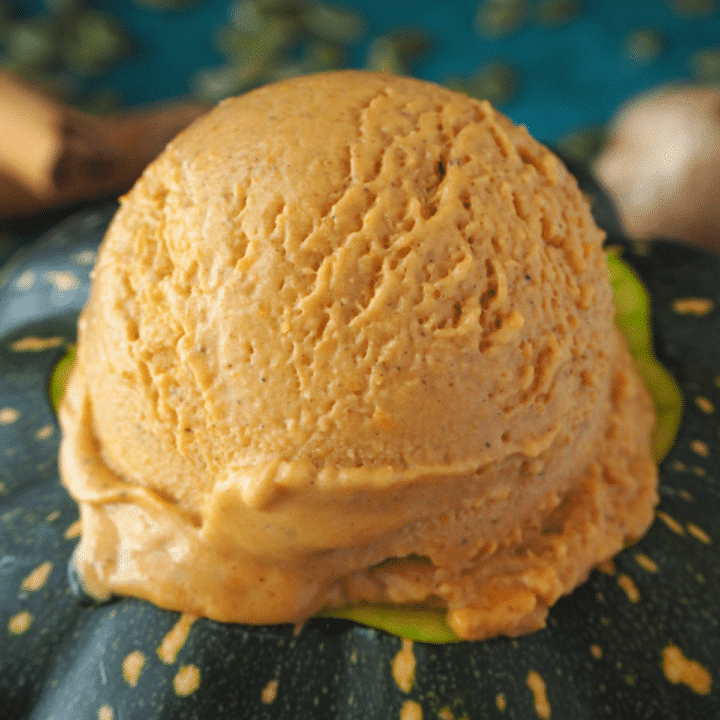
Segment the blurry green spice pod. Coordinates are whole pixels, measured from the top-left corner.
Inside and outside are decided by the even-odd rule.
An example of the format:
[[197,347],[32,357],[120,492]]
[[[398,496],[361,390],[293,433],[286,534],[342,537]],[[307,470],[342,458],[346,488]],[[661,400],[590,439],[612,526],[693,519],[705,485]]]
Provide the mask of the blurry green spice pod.
[[526,0],[482,0],[479,4],[475,16],[475,28],[481,36],[490,38],[505,36],[520,28],[527,21],[529,14],[529,6]]
[[59,47],[53,22],[47,17],[37,17],[29,20],[17,21],[7,27],[5,42],[5,54],[8,59],[17,63],[19,67],[31,69],[41,69],[56,60],[59,55]]
[[362,15],[348,8],[319,2],[310,2],[301,5],[301,18],[305,27],[320,38],[325,40],[346,43],[353,43],[359,41],[365,34],[367,30],[366,20]]
[[541,0],[538,5],[537,13],[540,24],[549,27],[561,25],[574,19],[580,12],[580,8],[578,0]]
[[653,28],[640,28],[627,33],[625,40],[625,53],[632,59],[640,63],[648,63],[658,58],[661,54],[663,50],[665,42],[664,38],[660,32]]
[[691,57],[689,61],[690,69],[698,80],[709,83],[720,83],[720,47],[711,47],[696,51]]
[[43,5],[47,11],[55,15],[69,17],[82,10],[86,4],[85,0],[43,0]]
[[121,59],[130,50],[130,38],[123,26],[111,16],[101,12],[88,10],[79,13],[70,20],[61,47],[61,54],[64,62],[69,69],[81,75],[92,75],[103,71]]
[[138,6],[145,7],[152,10],[167,11],[181,9],[198,3],[201,0],[133,0]]
[[511,100],[516,93],[519,83],[517,70],[513,65],[503,62],[489,62],[479,66],[473,75],[447,78],[443,83],[450,88],[462,92],[479,99],[485,99],[495,106],[501,106]]
[[368,48],[365,64],[365,68],[369,70],[400,75],[407,74],[409,70],[408,66],[403,57],[398,46],[390,37],[385,36],[381,36],[372,40]]
[[574,130],[558,140],[557,145],[564,155],[573,158],[573,160],[589,165],[600,153],[607,139],[607,128],[603,126],[591,126]]

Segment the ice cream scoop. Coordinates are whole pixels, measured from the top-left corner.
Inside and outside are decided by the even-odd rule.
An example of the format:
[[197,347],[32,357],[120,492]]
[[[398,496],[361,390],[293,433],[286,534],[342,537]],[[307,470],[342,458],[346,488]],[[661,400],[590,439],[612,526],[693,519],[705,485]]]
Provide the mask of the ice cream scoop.
[[658,475],[649,450],[654,411],[617,331],[600,232],[575,181],[554,155],[489,105],[423,81],[348,70],[289,80],[225,101],[178,136],[123,199],[99,252],[90,299],[80,319],[77,359],[61,409],[63,481],[80,504],[83,532],[74,560],[89,593],[136,595],[166,607],[222,620],[255,623],[299,622],[325,606],[367,602],[414,603],[446,608],[449,626],[462,638],[516,635],[542,626],[549,606],[583,580],[592,568],[644,533],[652,519]]

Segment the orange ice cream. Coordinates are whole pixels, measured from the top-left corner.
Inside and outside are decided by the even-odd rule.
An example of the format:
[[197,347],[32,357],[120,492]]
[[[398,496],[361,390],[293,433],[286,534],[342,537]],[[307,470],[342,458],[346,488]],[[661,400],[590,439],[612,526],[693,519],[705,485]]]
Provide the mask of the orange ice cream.
[[340,72],[289,80],[225,101],[174,140],[123,199],[100,250],[90,300],[80,319],[77,360],[62,407],[62,479],[81,507],[82,537],[74,560],[87,589],[98,597],[114,593],[143,597],[161,606],[223,620],[258,624],[301,621],[325,606],[364,602],[419,603],[446,608],[449,625],[463,638],[521,634],[542,626],[550,605],[585,579],[592,568],[644,533],[652,519],[658,477],[649,450],[654,411],[615,326],[602,239],[575,181],[555,156],[487,104],[419,80],[360,72]]

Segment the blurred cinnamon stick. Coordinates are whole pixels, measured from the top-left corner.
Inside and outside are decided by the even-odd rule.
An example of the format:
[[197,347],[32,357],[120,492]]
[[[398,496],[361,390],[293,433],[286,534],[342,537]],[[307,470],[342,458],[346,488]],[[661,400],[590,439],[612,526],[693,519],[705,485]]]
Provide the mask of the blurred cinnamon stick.
[[208,108],[195,102],[179,102],[153,108],[135,109],[101,119],[66,106],[50,96],[7,73],[0,71],[0,219],[15,217],[96,198],[119,194],[129,189],[148,163],[153,160],[173,137]]

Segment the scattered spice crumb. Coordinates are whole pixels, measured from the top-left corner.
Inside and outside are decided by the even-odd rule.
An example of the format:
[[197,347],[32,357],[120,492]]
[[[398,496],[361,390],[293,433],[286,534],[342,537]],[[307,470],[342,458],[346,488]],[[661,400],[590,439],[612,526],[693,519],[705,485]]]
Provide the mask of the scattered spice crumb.
[[14,635],[19,635],[27,631],[33,621],[33,617],[31,613],[27,611],[22,611],[10,619],[8,626],[9,632]]
[[422,720],[423,716],[422,707],[416,702],[412,700],[406,700],[401,707],[399,716],[400,720]]
[[631,602],[636,603],[640,600],[640,594],[638,589],[631,577],[625,574],[621,574],[618,578],[618,583],[624,591]]
[[686,470],[687,466],[683,462],[678,460],[673,463],[672,467],[676,470],[681,472]]
[[656,513],[657,517],[663,521],[672,531],[680,535],[684,535],[684,530],[682,526],[673,518],[666,513],[662,511],[657,511]]
[[685,684],[698,694],[704,695],[709,693],[712,685],[712,678],[709,672],[701,663],[687,658],[677,646],[670,644],[663,651],[663,657],[662,661],[664,673],[669,681],[674,684]]
[[45,274],[44,278],[46,282],[52,284],[55,289],[61,294],[69,290],[72,290],[76,288],[80,285],[80,280],[75,274],[65,271],[52,271]]
[[13,423],[18,419],[20,415],[19,411],[14,408],[8,407],[0,409],[0,424],[4,425]]
[[686,490],[684,489],[680,491],[680,496],[685,500],[690,502],[694,500],[693,496]]
[[507,702],[504,693],[499,693],[496,697],[496,706],[500,712],[504,712],[507,706]]
[[11,349],[16,352],[38,352],[58,347],[64,344],[64,338],[57,336],[46,338],[42,338],[34,336],[30,336],[19,339],[11,344]]
[[92,250],[86,250],[75,254],[71,257],[72,261],[76,264],[80,265],[87,266],[94,264],[96,260],[97,253]]
[[182,648],[187,639],[190,630],[197,617],[188,613],[183,613],[172,628],[165,636],[157,652],[161,660],[167,664],[172,664],[176,659],[179,652]]
[[695,465],[691,467],[691,471],[695,474],[700,477],[704,477],[706,475],[706,471],[702,467],[696,466]]
[[98,720],[114,720],[114,712],[111,706],[105,704],[99,708],[98,713]]
[[543,678],[535,671],[530,671],[527,677],[527,684],[534,696],[535,708],[537,715],[544,720],[550,719],[551,711],[547,696],[545,684]]
[[130,687],[136,687],[138,681],[146,660],[145,655],[141,652],[137,650],[128,654],[123,661],[122,666],[123,677]]
[[595,643],[590,646],[590,651],[592,655],[595,659],[601,659],[603,655],[603,651],[601,647]]
[[39,440],[44,440],[49,438],[53,435],[54,431],[54,427],[51,425],[46,425],[38,430],[35,435],[35,438]]
[[15,287],[17,291],[21,292],[29,290],[35,282],[36,278],[36,273],[31,270],[27,270],[20,275],[15,282]]
[[709,414],[713,413],[715,409],[713,404],[707,397],[699,396],[694,399],[696,404],[704,413]]
[[407,693],[411,691],[415,677],[416,661],[413,649],[413,642],[403,638],[401,648],[392,660],[392,672],[394,680],[402,692]]
[[61,514],[59,510],[56,510],[52,512],[46,517],[46,522],[50,523],[55,521],[60,518],[60,514]]
[[49,561],[46,561],[39,566],[28,575],[23,581],[21,585],[21,589],[26,592],[35,592],[39,590],[45,585],[53,567],[53,563]]
[[685,298],[675,300],[672,306],[675,313],[681,315],[692,315],[700,317],[706,315],[711,312],[714,306],[712,300],[705,298]]
[[177,695],[185,697],[193,693],[200,686],[200,670],[194,665],[185,665],[180,668],[173,681],[174,688]]
[[709,453],[708,445],[704,442],[699,440],[693,440],[690,444],[691,448],[695,453],[704,457],[708,457]]
[[71,539],[80,536],[81,532],[81,522],[82,521],[78,520],[71,524],[66,530],[64,534],[65,539]]
[[646,555],[641,553],[637,553],[635,557],[636,562],[644,569],[649,572],[658,572],[659,568],[657,564],[650,558]]
[[689,522],[686,527],[689,533],[702,542],[706,544],[711,544],[712,541],[710,536],[703,530],[694,524]]
[[597,565],[597,569],[603,573],[610,576],[616,574],[616,568],[614,563],[612,559],[607,559]]
[[272,704],[276,699],[278,690],[279,682],[277,679],[272,679],[263,689],[261,695],[262,702],[265,704]]

